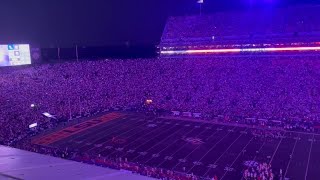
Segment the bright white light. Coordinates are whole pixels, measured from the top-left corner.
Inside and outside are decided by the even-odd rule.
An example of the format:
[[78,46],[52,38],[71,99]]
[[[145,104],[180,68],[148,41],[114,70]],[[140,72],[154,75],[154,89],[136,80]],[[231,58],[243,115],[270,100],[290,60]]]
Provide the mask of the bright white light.
[[45,112],[44,111],[43,115],[48,117],[51,116],[49,113]]
[[147,99],[146,102],[146,104],[151,104],[153,101],[151,99]]
[[196,2],[200,4],[204,3],[204,0],[199,0]]
[[30,106],[31,108],[35,107],[35,104],[31,104]]
[[30,128],[38,127],[36,126],[39,124],[36,123],[32,123],[34,124],[30,124],[29,127]]
[[43,115],[49,118],[53,118],[56,119],[55,116],[54,116],[47,112],[45,112],[41,114],[43,114]]

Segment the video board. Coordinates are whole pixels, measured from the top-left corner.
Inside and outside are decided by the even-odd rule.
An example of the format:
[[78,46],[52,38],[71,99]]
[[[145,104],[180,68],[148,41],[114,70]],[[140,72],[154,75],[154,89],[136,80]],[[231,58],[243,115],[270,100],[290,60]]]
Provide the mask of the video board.
[[10,44],[6,45],[0,45],[0,66],[15,66],[22,65],[31,64],[30,46],[27,44]]

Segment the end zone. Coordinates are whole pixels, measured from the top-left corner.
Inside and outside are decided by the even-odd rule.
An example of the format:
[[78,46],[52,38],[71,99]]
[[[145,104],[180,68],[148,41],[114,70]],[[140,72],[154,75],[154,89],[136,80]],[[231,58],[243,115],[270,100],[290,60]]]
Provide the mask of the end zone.
[[79,133],[85,130],[92,128],[110,121],[113,120],[117,119],[124,116],[124,114],[116,112],[111,112],[113,113],[106,114],[102,116],[92,119],[89,120],[81,123],[58,131],[42,137],[37,138],[33,140],[32,139],[32,144],[44,145],[48,145],[63,139]]

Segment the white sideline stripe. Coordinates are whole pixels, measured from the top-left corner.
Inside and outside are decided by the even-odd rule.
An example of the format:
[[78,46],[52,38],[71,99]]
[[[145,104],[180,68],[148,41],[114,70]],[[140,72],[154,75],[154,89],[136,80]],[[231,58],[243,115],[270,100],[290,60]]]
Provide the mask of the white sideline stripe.
[[285,179],[287,174],[292,158],[292,157],[294,153],[295,148],[298,141],[298,138],[297,138],[294,145],[293,149],[291,153],[291,158],[290,158],[287,166],[286,169],[284,176]]
[[278,149],[283,139],[283,135],[281,138],[281,139],[278,144],[273,154],[271,160],[270,158],[269,164],[271,164],[277,151],[278,151]]
[[[215,148],[217,144],[218,144],[231,133],[230,132],[229,130],[228,133],[222,138],[213,146],[198,160],[198,162],[202,162],[200,161],[210,152]],[[189,169],[188,173],[196,166],[194,165]],[[233,130],[237,127],[235,127],[231,130]]]
[[[197,146],[197,147],[193,149],[190,153],[186,155],[183,159],[187,159],[191,154],[201,146],[201,144],[200,144],[198,145]],[[220,131],[216,131],[216,132],[211,134],[207,139],[207,140],[214,136],[217,132],[218,132]],[[171,169],[175,169],[181,162],[179,162]],[[204,129],[206,130],[202,132],[205,132],[209,129]]]
[[[186,159],[196,150],[201,146],[201,144],[199,145],[191,151],[188,155],[183,158]],[[213,133],[207,138],[206,137],[206,141],[207,141],[213,137],[214,137],[215,134],[219,132],[220,131],[217,131]],[[175,167],[179,164],[181,163],[179,162]],[[206,130],[208,130],[207,128]]]
[[313,144],[314,140],[314,135],[313,135],[311,144],[309,152],[308,161],[306,169],[305,178],[305,180],[307,180],[308,171],[309,167],[309,165],[311,154]]
[[[134,148],[137,149],[140,147],[153,140],[157,137],[164,134],[165,133],[166,133],[171,130],[175,128],[175,126],[171,126],[170,128],[166,129],[166,130],[161,132],[155,136],[153,136],[153,138],[148,139],[150,140],[145,141],[141,144]],[[127,152],[121,157],[125,157],[126,156],[128,152]]]
[[[144,138],[148,135],[155,132],[156,131],[158,131],[162,129],[159,127],[163,127],[162,128],[166,126],[167,126],[167,124],[163,124],[165,125],[158,126],[155,128],[149,131],[145,134],[142,135],[138,137],[134,140],[122,147],[122,148],[126,148],[130,145],[134,144],[136,141]],[[116,151],[115,151],[111,153],[107,156],[109,157],[114,154],[118,152]],[[140,134],[140,131],[139,132]]]
[[[265,144],[265,141],[264,141],[258,150],[259,153]],[[253,159],[254,162],[257,157],[257,153]],[[241,180],[243,180],[244,177],[243,174]]]
[[[234,127],[234,126],[239,127],[246,127],[252,129],[256,129],[265,130],[265,128],[259,127],[254,127],[249,125],[241,124],[224,123],[220,122],[204,120],[191,118],[181,117],[174,117],[162,116],[161,118],[167,119],[184,121],[193,122],[201,122],[207,124],[221,125],[225,126],[229,126]],[[275,128],[271,128],[271,130],[280,131],[280,132],[289,133],[301,134],[310,135],[318,135],[318,134],[307,132],[303,132],[295,131],[285,130],[281,129],[281,130]]]
[[[240,135],[230,144],[226,150],[224,150],[224,151],[213,164],[215,164],[223,157],[221,156],[225,156],[224,155],[233,145],[243,134],[241,132]],[[208,169],[204,175],[204,178],[210,170],[210,168],[208,168]],[[248,128],[244,129],[247,130],[247,129]]]
[[[182,127],[179,129],[174,133],[173,133],[169,136],[168,136],[160,141],[153,145],[149,148],[146,150],[144,151],[147,152],[151,149],[160,144],[169,138],[175,135],[182,130],[183,130],[183,127]],[[141,156],[142,155],[139,155],[137,156],[133,159],[131,160],[133,161]]]
[[[171,158],[172,157],[182,149],[189,143],[185,142],[184,144],[173,153],[170,154]],[[166,159],[162,161],[157,167],[160,167],[163,163],[167,161]],[[195,137],[197,137],[205,131],[201,131],[203,132],[199,132]],[[194,129],[196,129],[195,126]]]
[[[243,149],[239,152],[238,156],[237,156],[229,167],[231,167],[232,169],[232,167],[236,161],[240,156],[244,149],[250,144],[254,137],[253,136]],[[224,176],[229,172],[227,170],[221,178],[221,180],[225,177]]]
[[[156,153],[159,154],[174,144],[181,139],[177,138],[173,143],[169,144],[164,148],[161,150]],[[194,127],[189,131],[188,132],[186,135],[189,135],[191,133],[193,133],[191,132],[195,130],[195,127]],[[152,156],[148,161],[144,162],[147,163],[154,158]]]

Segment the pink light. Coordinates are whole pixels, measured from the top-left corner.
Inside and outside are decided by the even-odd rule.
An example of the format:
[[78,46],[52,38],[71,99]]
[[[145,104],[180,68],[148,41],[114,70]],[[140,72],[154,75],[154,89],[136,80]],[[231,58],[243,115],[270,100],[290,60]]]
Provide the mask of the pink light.
[[320,50],[320,47],[280,47],[278,48],[256,48],[238,49],[210,49],[192,50],[185,50],[167,51],[161,51],[161,54],[165,54],[169,55],[176,54],[193,54],[212,53],[228,53],[247,52],[268,52],[287,51],[305,51]]
[[161,51],[161,54],[188,54],[205,53],[226,53],[237,52],[241,52],[241,49],[204,49],[202,50],[184,50],[168,51]]

